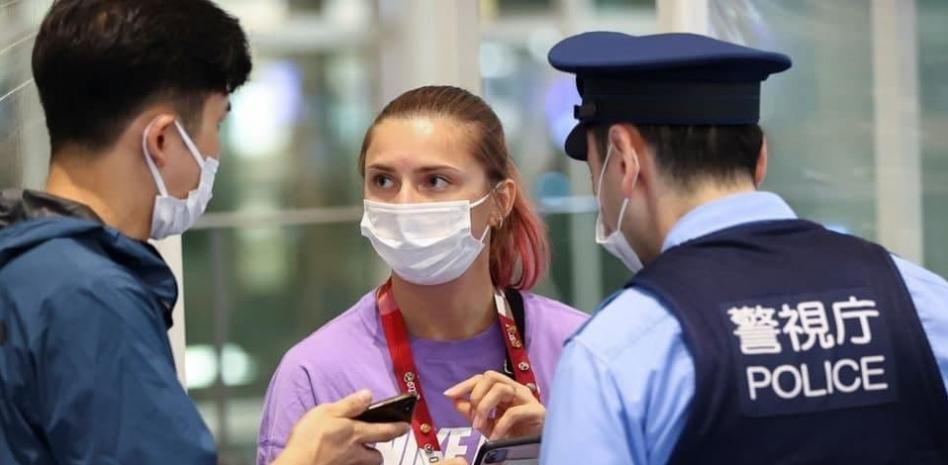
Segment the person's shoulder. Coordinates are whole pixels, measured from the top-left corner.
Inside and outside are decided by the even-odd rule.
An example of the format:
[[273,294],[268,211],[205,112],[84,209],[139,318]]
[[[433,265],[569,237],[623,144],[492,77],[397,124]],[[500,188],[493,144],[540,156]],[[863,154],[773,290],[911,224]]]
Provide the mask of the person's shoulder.
[[143,298],[147,293],[140,282],[124,267],[114,261],[91,242],[79,237],[61,237],[48,240],[23,253],[16,260],[1,268],[0,282],[14,296],[30,295],[31,300],[43,300],[48,306],[58,302],[66,303],[65,307],[79,307],[71,304],[83,301],[96,301],[99,305],[89,306],[94,309],[108,310],[132,300]]
[[371,377],[391,373],[384,365],[384,359],[380,354],[386,353],[384,334],[378,319],[373,291],[360,298],[353,306],[296,344],[284,354],[271,380],[268,396],[280,397],[290,393],[290,399],[306,398],[308,406],[333,401],[365,386]]
[[591,353],[607,364],[627,356],[635,358],[641,354],[650,352],[656,345],[666,345],[682,338],[682,330],[678,321],[664,305],[652,294],[636,288],[628,288],[617,293],[599,309],[596,313],[577,333],[573,339]]
[[131,344],[163,350],[167,343],[166,326],[163,317],[163,309],[150,291],[125,267],[114,261],[94,246],[94,242],[88,242],[79,237],[61,237],[47,240],[26,252],[0,274],[0,289],[10,300],[8,310],[17,313],[23,322],[22,329],[31,337],[61,340],[73,345],[90,344],[98,350],[105,346],[97,346],[95,341],[109,340],[109,348]]
[[545,338],[553,338],[559,347],[580,328],[588,320],[589,315],[559,301],[528,292],[520,292],[523,297],[527,331],[529,335],[543,334]]
[[562,302],[530,292],[520,292],[523,297],[525,310],[532,312],[542,312],[543,319],[550,319],[567,323],[573,323],[580,324],[584,322],[589,318],[588,314],[577,309]]
[[353,363],[350,357],[339,357],[340,354],[351,354],[356,350],[380,343],[384,338],[375,309],[374,290],[363,296],[344,312],[316,330],[288,350],[281,363],[281,367],[302,366],[328,368],[341,364]]
[[101,276],[113,277],[117,274],[121,274],[121,268],[91,243],[83,237],[66,236],[47,240],[24,252],[4,267],[10,273],[40,277],[47,282],[63,277],[68,278],[67,282],[78,283],[101,280]]
[[925,288],[948,293],[948,281],[943,277],[915,263],[893,254],[892,257],[896,266],[910,290],[914,288]]
[[[654,296],[642,290],[631,288],[615,293],[569,343],[558,368],[559,371],[597,379],[601,386],[610,385],[619,391],[610,395],[611,388],[597,389],[593,396],[617,396],[628,408],[622,416],[629,424],[647,422],[650,429],[667,430],[672,425],[683,421],[685,410],[693,395],[695,374],[693,358],[685,343],[679,321]],[[578,395],[586,395],[590,392],[579,394],[581,384],[574,388]]]
[[942,334],[948,334],[948,312],[944,311],[946,302],[948,302],[948,282],[941,276],[917,264],[893,255],[893,260],[903,280],[918,314],[920,320],[929,337],[937,339],[939,344],[943,344],[944,339],[936,336]]

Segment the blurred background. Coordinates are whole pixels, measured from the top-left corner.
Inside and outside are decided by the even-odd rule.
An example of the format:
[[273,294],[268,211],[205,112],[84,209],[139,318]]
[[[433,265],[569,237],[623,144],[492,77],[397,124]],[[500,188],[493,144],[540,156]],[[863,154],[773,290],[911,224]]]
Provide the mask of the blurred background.
[[[581,31],[603,29],[643,34],[674,30],[699,32],[792,55],[794,68],[765,82],[763,121],[770,148],[770,174],[762,188],[781,193],[800,214],[836,229],[877,241],[943,275],[948,275],[948,56],[948,2],[939,0],[416,0],[220,0],[223,7],[239,17],[249,33],[255,61],[253,80],[233,97],[233,113],[225,125],[223,163],[210,210],[196,229],[183,236],[184,322],[175,331],[186,328],[185,383],[220,444],[222,464],[252,464],[262,398],[274,368],[289,347],[344,310],[385,278],[388,271],[359,233],[362,185],[355,166],[364,131],[385,103],[407,89],[427,83],[459,83],[481,93],[501,117],[528,190],[544,214],[554,247],[552,270],[537,291],[588,311],[629,277],[620,264],[598,248],[592,239],[595,210],[585,165],[569,162],[559,148],[573,122],[572,107],[577,101],[573,80],[550,69],[545,53],[558,39]],[[42,187],[48,163],[48,141],[29,62],[37,26],[50,0],[0,0],[0,187]]]

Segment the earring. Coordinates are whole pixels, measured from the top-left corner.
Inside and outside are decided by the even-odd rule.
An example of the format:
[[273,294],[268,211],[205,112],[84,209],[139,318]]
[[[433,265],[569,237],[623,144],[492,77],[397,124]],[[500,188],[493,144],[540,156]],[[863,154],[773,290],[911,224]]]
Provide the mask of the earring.
[[496,229],[501,229],[503,226],[504,222],[504,218],[503,216],[499,216],[498,218]]

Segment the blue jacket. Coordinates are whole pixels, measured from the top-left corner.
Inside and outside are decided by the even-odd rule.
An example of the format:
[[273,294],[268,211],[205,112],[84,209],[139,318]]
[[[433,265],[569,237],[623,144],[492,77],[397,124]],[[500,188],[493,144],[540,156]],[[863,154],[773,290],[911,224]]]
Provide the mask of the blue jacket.
[[166,331],[171,326],[170,311],[177,298],[177,287],[171,271],[151,246],[130,238],[105,225],[85,206],[38,192],[6,192],[0,198],[0,465],[216,464],[213,438],[177,378],[172,354]]

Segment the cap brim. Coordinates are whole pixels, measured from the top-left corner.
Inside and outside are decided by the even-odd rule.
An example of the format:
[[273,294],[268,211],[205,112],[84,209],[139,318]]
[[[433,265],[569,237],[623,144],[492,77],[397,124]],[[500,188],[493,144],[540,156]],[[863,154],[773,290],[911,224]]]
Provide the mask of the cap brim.
[[587,135],[586,126],[582,124],[577,124],[572,130],[567,137],[565,143],[565,150],[568,156],[576,160],[583,161],[587,161]]

